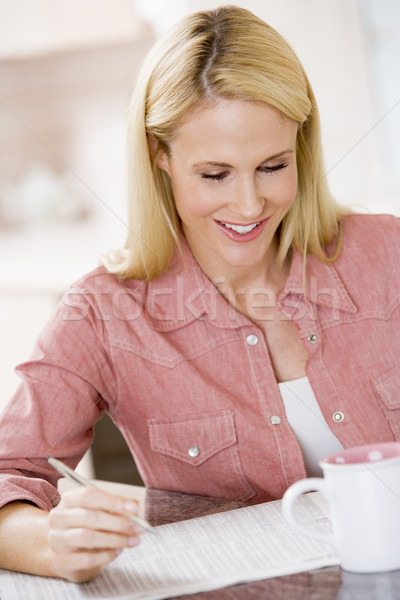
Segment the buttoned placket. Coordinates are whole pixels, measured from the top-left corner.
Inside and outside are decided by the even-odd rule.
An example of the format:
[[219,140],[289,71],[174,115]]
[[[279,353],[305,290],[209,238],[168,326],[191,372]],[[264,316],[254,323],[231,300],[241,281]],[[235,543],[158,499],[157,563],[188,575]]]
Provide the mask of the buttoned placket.
[[[283,317],[295,324],[298,330],[299,336],[308,354],[308,360],[315,355],[319,353],[321,346],[321,333],[316,312],[316,307],[309,301],[307,301],[302,293],[282,294],[278,301],[278,306]],[[282,429],[283,422],[289,426],[287,420],[281,395],[278,389],[281,411],[271,415],[270,420],[276,434],[276,438],[282,460],[282,468],[286,478],[288,485],[298,478],[298,473],[302,471],[306,477],[306,473],[304,459],[301,447],[296,436],[292,431],[290,435]],[[277,434],[281,429],[282,435]]]
[[[303,472],[306,476],[303,457],[300,446],[295,436],[288,434],[288,425],[282,399],[279,390],[277,382],[275,386],[271,386],[271,381],[276,380],[275,374],[264,333],[259,329],[255,327],[245,328],[244,340],[247,350],[252,377],[253,388],[257,396],[258,402],[262,415],[262,421],[265,425],[265,433],[266,447],[271,445],[271,439],[277,447],[277,453],[280,457],[282,472],[287,485],[294,481],[299,472]],[[261,446],[260,452],[264,451]]]
[[[302,295],[297,295],[297,303],[293,299],[285,306],[288,298],[282,297],[282,312],[285,314],[290,314],[298,327],[300,336],[308,352],[308,364],[311,359],[314,359],[315,368],[319,373],[319,384],[324,377],[326,382],[320,386],[325,390],[323,394],[319,393],[316,383],[312,379],[310,382],[312,386],[318,402],[328,424],[332,429],[335,434],[339,437],[340,433],[337,426],[343,427],[345,416],[344,412],[338,408],[330,412],[324,411],[324,404],[333,406],[340,407],[340,400],[335,389],[333,389],[324,365],[321,353],[322,334],[317,317],[317,306],[310,300],[305,300]],[[303,318],[296,320],[296,313],[303,315]],[[291,313],[286,306],[289,306],[291,311],[295,305],[295,312]]]

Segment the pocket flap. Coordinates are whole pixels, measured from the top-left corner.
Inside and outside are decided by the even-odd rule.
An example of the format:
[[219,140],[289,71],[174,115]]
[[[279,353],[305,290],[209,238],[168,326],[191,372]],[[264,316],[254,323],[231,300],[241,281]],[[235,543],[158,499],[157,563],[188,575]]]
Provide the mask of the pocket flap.
[[395,368],[372,382],[378,395],[388,409],[393,410],[400,409],[400,368],[395,366]]
[[153,419],[148,421],[151,447],[155,451],[178,459],[195,466],[199,465],[220,451],[235,444],[237,440],[232,410],[217,411],[187,415],[173,418]]

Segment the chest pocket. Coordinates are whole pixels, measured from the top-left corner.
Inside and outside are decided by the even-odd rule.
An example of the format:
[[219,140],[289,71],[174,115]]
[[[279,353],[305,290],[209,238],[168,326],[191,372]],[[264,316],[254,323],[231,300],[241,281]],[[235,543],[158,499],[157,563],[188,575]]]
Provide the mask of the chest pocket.
[[389,372],[373,381],[375,392],[380,402],[383,411],[397,441],[400,441],[400,367],[396,367]]
[[158,454],[163,463],[163,468],[168,470],[171,479],[170,487],[182,492],[244,501],[252,497],[255,493],[243,472],[239,454],[233,411],[229,410],[221,410],[204,413],[187,415],[174,418],[148,420],[151,449]]

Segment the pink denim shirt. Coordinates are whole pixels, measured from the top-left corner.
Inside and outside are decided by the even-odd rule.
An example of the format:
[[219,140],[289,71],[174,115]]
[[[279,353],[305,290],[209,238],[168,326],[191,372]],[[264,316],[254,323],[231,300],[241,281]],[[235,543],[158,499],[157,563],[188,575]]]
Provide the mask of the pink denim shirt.
[[[253,503],[279,498],[290,484],[306,475],[301,448],[287,420],[263,333],[254,323],[231,307],[204,274],[185,245],[183,270],[173,269],[149,283],[133,280],[122,281],[100,268],[78,281],[66,294],[39,338],[30,360],[16,368],[23,383],[0,418],[0,505],[19,498],[29,500],[45,510],[58,503],[57,476],[44,459],[48,455],[56,456],[74,468],[91,443],[94,424],[106,409],[125,437],[148,487],[247,501]],[[288,283],[278,300],[282,318],[294,320],[309,355],[306,371],[327,423],[345,447],[380,441],[400,440],[400,220],[393,217],[355,215],[345,218],[343,251],[334,264],[323,264],[311,255],[307,260],[307,291],[304,295],[302,257],[294,251]]]

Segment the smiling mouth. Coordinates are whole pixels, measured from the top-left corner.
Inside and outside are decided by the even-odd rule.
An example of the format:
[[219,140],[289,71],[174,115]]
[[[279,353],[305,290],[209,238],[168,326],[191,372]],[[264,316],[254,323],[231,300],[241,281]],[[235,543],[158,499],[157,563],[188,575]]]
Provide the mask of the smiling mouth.
[[219,222],[219,223],[228,229],[230,229],[235,232],[242,235],[246,234],[250,232],[261,224],[262,221],[247,225],[235,225],[228,223],[220,221]]

